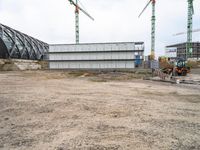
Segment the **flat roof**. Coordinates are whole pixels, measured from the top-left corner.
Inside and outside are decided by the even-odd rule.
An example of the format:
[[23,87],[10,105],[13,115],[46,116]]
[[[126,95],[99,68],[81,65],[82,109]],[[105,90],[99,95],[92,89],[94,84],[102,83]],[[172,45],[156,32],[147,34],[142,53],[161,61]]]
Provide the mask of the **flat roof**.
[[[166,46],[167,48],[170,47],[177,47],[178,46],[187,44],[187,42],[182,42],[184,43],[179,43],[171,45]],[[200,42],[192,42],[192,44],[200,44]]]
[[51,46],[55,46],[60,45],[58,46],[65,45],[89,45],[102,44],[132,44],[141,45],[145,43],[143,42],[103,42],[105,43],[101,42],[99,43],[82,43],[74,44],[76,43],[72,44],[48,44]]

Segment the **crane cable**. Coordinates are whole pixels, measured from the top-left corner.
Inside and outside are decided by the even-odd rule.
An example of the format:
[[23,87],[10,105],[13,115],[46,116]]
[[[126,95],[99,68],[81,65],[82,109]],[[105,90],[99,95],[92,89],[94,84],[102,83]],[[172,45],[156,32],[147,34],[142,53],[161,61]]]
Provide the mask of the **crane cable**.
[[84,6],[82,2],[79,0],[78,1],[83,9],[87,12],[87,10]]

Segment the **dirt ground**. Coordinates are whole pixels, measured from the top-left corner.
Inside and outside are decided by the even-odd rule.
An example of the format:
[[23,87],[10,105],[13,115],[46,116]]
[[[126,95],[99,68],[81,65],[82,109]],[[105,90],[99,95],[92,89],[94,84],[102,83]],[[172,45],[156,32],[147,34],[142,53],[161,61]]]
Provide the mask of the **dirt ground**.
[[196,85],[180,85],[142,80],[141,77],[131,73],[126,74],[113,72],[108,74],[104,73],[101,74],[91,73],[69,72],[55,71],[26,71],[22,72],[0,72],[0,149],[5,150],[78,150],[146,150],[150,149],[157,150],[170,150],[182,149],[180,150],[200,149],[200,86]]

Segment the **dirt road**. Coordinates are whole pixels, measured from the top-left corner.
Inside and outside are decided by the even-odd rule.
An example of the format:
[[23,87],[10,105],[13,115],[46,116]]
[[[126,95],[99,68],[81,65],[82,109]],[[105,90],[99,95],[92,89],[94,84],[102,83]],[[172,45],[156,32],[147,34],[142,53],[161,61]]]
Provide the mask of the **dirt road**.
[[122,150],[161,149],[166,150],[173,149],[200,149],[200,87],[183,86],[149,81],[144,81],[131,75],[100,75],[97,77],[87,74],[80,74],[61,72],[37,71],[28,71],[24,72],[0,72],[0,149],[31,150]]

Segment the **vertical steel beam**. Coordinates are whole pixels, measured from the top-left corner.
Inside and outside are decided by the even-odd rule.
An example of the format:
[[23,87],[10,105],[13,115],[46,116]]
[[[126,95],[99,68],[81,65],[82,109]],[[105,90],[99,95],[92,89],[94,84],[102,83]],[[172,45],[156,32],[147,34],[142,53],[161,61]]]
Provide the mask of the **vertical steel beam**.
[[2,40],[3,39],[4,33],[4,27],[0,24],[1,36]]

